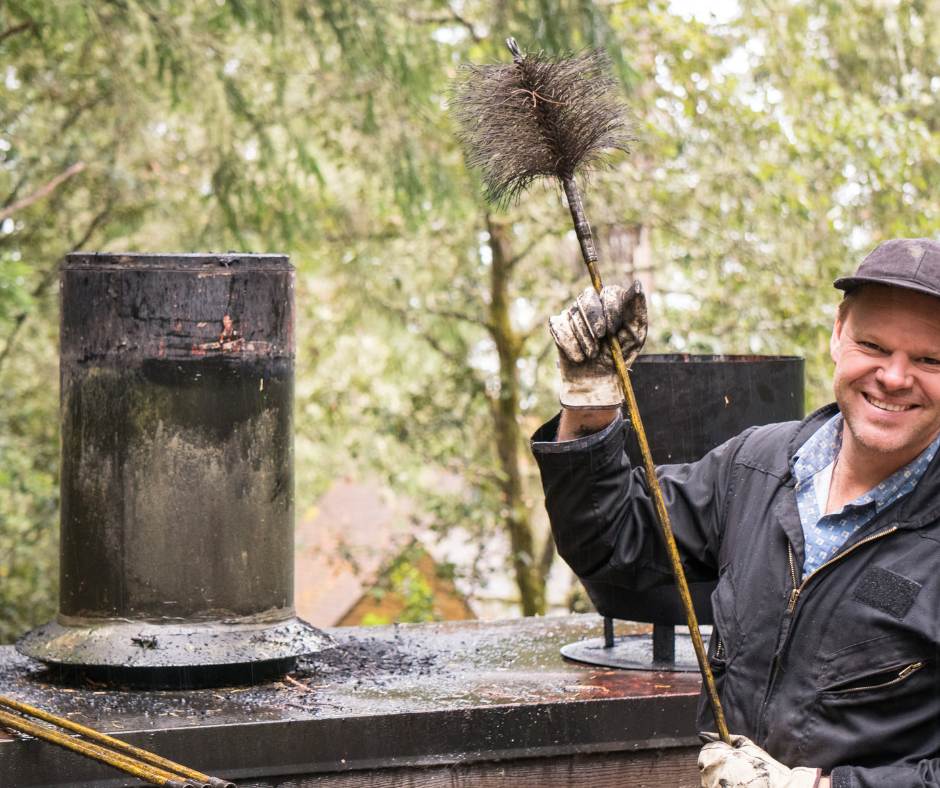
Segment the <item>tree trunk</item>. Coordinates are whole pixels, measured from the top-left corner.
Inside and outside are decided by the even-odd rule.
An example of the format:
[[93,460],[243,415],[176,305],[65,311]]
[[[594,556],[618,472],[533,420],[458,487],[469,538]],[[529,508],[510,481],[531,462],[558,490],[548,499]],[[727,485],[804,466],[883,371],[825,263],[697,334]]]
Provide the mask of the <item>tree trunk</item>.
[[508,226],[488,214],[486,220],[492,257],[491,274],[489,327],[499,358],[499,391],[492,408],[499,465],[504,524],[510,538],[513,567],[523,615],[537,615],[545,613],[545,578],[542,568],[543,562],[536,556],[535,541],[530,513],[524,501],[520,454],[523,439],[519,423],[519,384],[517,363],[521,355],[522,343],[512,326],[510,316],[509,288],[514,264]]

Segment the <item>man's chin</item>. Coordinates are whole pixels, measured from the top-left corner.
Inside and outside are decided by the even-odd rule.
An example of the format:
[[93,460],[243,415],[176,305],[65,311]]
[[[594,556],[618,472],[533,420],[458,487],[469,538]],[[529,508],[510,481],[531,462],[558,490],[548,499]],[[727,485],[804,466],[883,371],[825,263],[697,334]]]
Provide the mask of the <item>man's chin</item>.
[[862,448],[872,453],[883,455],[890,455],[901,451],[905,448],[903,444],[896,444],[888,441],[866,440],[860,440],[859,443]]
[[897,428],[891,430],[869,428],[851,431],[857,444],[865,451],[882,456],[893,455],[898,455],[899,461],[905,464],[913,459],[930,444],[924,440],[922,430],[900,432]]
[[869,452],[884,455],[902,452],[910,447],[911,443],[906,436],[898,434],[897,428],[888,428],[864,423],[861,427],[854,425],[850,428],[857,444],[863,449]]

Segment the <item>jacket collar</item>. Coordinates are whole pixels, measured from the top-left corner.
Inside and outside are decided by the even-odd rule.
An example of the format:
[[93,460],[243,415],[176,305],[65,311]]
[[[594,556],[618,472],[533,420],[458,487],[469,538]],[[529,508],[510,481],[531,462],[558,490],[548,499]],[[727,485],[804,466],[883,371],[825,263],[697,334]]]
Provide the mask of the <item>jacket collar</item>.
[[830,419],[840,412],[837,403],[831,403],[818,409],[807,416],[801,421],[791,439],[787,449],[787,458],[788,467],[795,453]]

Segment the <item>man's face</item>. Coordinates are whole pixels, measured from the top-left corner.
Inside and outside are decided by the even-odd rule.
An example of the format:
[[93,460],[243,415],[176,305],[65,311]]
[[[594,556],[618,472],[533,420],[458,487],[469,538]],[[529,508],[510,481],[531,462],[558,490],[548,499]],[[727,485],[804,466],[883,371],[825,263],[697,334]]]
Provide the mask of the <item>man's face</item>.
[[843,435],[843,442],[850,441],[857,457],[867,457],[880,466],[899,468],[911,461],[940,433],[940,298],[907,290],[877,285],[865,285],[854,296],[843,321],[836,320],[830,344],[832,357],[835,363],[834,392],[848,428]]

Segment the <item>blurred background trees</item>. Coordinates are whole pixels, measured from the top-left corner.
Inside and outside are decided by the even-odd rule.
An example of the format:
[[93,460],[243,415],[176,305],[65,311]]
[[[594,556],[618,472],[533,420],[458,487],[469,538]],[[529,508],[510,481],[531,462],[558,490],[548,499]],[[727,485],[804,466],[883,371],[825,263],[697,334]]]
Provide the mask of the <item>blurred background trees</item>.
[[546,580],[555,564],[526,442],[532,430],[555,411],[554,356],[543,322],[586,284],[559,193],[541,187],[508,213],[491,213],[463,163],[447,113],[448,85],[460,63],[506,60],[502,39],[513,34],[525,48],[564,52],[590,46],[608,50],[635,117],[636,149],[593,178],[585,197],[600,240],[605,280],[642,278],[651,294],[653,352],[795,353],[807,357],[809,407],[827,401],[827,343],[836,299],[829,283],[883,237],[940,233],[940,207],[929,186],[940,181],[940,2],[765,0],[729,8],[721,19],[694,18],[666,0],[521,0],[495,3],[470,0],[315,0],[184,2],[180,0],[8,0],[0,5],[0,641],[50,616],[55,606],[57,507],[57,264],[70,249],[289,252],[298,272],[297,509],[303,513],[337,477],[374,477],[417,502],[421,522],[439,531],[460,527],[482,551],[474,571],[494,571],[483,550],[494,550],[515,584],[514,604],[525,615],[547,611]]

